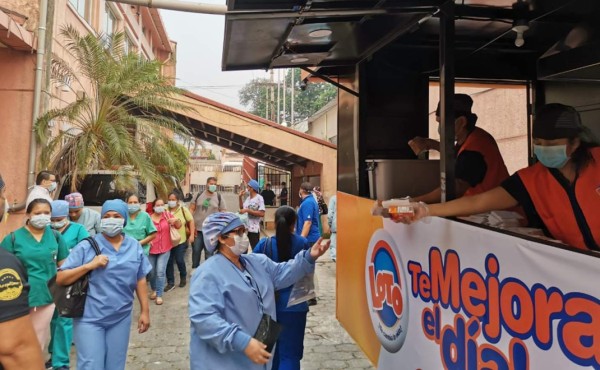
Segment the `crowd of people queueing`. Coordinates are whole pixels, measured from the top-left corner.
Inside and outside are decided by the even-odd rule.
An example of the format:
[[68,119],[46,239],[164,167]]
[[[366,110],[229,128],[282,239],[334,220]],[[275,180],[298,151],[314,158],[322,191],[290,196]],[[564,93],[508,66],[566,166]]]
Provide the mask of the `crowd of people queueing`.
[[[7,235],[0,244],[1,268],[11,267],[11,292],[2,294],[0,301],[0,369],[69,369],[71,344],[75,344],[78,369],[124,369],[126,364],[134,297],[139,301],[140,315],[136,317],[138,332],[144,334],[150,327],[150,300],[161,306],[164,302],[164,292],[175,289],[175,265],[180,272],[179,287],[186,287],[188,275],[184,258],[187,245],[193,245],[192,268],[198,268],[192,277],[189,302],[191,327],[190,362],[191,369],[264,369],[299,369],[308,307],[306,302],[287,308],[291,287],[295,282],[314,271],[314,262],[329,248],[331,240],[322,241],[320,228],[335,234],[335,212],[329,212],[325,225],[321,225],[321,216],[328,213],[320,192],[307,182],[300,186],[301,203],[298,212],[285,204],[275,214],[276,236],[260,239],[260,222],[266,209],[255,179],[240,194],[239,213],[228,212],[214,178],[208,178],[206,190],[197,196],[188,211],[176,190],[165,199],[156,198],[146,211],[136,195],[105,201],[100,213],[85,207],[81,193],[68,194],[64,200],[52,200],[51,194],[56,188],[56,176],[42,170],[28,199],[25,225]],[[59,315],[47,284],[54,276],[58,285],[69,285],[89,273],[89,283],[83,316],[72,319]],[[271,354],[253,335],[265,315],[282,324],[283,330]],[[4,183],[0,178],[0,202],[4,202]],[[101,251],[97,256],[90,239],[94,239]],[[46,350],[51,355],[44,367],[43,354]],[[200,265],[201,251],[205,251],[205,263]]]

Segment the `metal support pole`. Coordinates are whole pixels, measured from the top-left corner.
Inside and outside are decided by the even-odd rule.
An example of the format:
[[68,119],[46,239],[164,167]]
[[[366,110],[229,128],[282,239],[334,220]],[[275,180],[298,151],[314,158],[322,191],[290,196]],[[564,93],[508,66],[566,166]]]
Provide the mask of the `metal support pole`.
[[322,74],[318,73],[318,72],[307,67],[299,67],[303,70],[307,72],[313,76],[317,77],[333,85],[339,89],[343,90],[355,96],[355,97],[359,97],[359,93],[330,78]]
[[447,1],[440,9],[440,37],[439,42],[440,51],[439,55],[440,73],[440,131],[441,135],[440,146],[440,161],[441,201],[444,202],[454,199],[456,195],[455,170],[455,149],[454,145],[455,133],[454,91],[455,75],[454,45],[455,41],[455,22],[454,1]]
[[171,10],[206,14],[223,15],[227,14],[227,6],[224,4],[213,4],[195,3],[186,1],[172,0],[119,0],[114,2],[135,5],[145,6],[145,7]]
[[532,97],[532,81],[528,81],[526,87],[527,121],[527,140],[528,160],[528,164],[531,165],[533,164],[533,155],[531,138],[532,128],[532,116],[533,112]]

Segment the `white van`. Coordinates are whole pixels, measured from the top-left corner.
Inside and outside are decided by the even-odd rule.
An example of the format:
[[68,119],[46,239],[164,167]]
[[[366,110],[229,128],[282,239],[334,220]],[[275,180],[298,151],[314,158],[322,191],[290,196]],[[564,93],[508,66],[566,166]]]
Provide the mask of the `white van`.
[[[102,205],[106,200],[115,199],[127,200],[125,198],[132,193],[137,195],[141,204],[152,202],[156,197],[156,193],[154,185],[151,181],[144,181],[138,176],[132,182],[131,187],[124,189],[118,189],[114,177],[117,172],[108,170],[103,171],[93,171],[84,176],[79,182],[76,190],[82,194],[86,207],[100,211]],[[70,187],[71,177],[68,175],[60,179],[60,185],[57,199],[64,199],[66,195],[71,193]],[[172,176],[168,176],[172,182],[172,186],[169,186],[169,191],[178,191],[183,196],[182,189],[178,180]]]

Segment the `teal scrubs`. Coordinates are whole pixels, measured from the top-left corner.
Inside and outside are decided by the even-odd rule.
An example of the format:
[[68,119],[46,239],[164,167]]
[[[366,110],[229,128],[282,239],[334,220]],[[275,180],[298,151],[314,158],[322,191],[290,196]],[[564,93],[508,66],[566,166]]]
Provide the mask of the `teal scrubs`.
[[[123,230],[125,234],[139,241],[143,240],[151,234],[156,233],[157,230],[149,214],[143,211],[139,211],[134,219],[130,216],[128,220],[126,225]],[[148,256],[150,248],[150,242],[142,247],[146,256]]]
[[3,240],[0,246],[17,257],[26,269],[28,276],[30,286],[29,301],[29,307],[35,307],[44,306],[53,303],[52,297],[46,283],[56,274],[57,263],[67,258],[69,251],[60,233],[55,232],[48,227],[46,228],[41,240],[38,242],[25,226],[7,235]]
[[[56,309],[51,322],[51,340],[48,348],[51,355],[52,363],[53,368],[69,367],[70,363],[69,358],[71,345],[73,338],[73,323],[71,318],[60,317]],[[70,250],[81,241],[89,236],[88,230],[81,224],[71,222],[61,233],[66,245]]]
[[[107,256],[109,261],[106,267],[93,270],[90,275],[88,292],[83,317],[74,319],[74,340],[77,352],[77,369],[82,370],[93,370],[99,369],[124,370],[126,362],[134,295],[139,280],[144,278],[151,271],[151,266],[138,241],[129,236],[125,235],[120,248],[116,250],[102,234],[98,234],[94,237],[100,248],[102,254]],[[76,268],[90,262],[95,256],[95,252],[87,241],[77,244],[61,267],[61,271]]]

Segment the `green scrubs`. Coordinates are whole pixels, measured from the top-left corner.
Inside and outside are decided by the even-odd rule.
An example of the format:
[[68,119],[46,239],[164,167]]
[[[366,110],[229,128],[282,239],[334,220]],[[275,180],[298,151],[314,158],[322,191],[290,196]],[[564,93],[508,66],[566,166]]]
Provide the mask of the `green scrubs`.
[[[73,323],[72,318],[60,317],[56,309],[51,322],[51,340],[48,348],[51,355],[53,368],[69,367],[70,363],[69,359],[71,344],[73,340]],[[84,225],[72,222],[61,232],[63,239],[69,250],[69,251],[84,239],[90,236]]]
[[[157,230],[152,221],[149,214],[143,211],[139,211],[135,219],[129,218],[125,227],[124,228],[124,233],[129,236],[130,236],[139,241],[143,240],[151,234],[156,233]],[[142,246],[145,254],[147,257],[149,255],[150,243]]]
[[54,233],[48,226],[43,235],[42,239],[38,242],[26,228],[23,227],[5,237],[0,246],[17,257],[26,269],[28,276],[30,286],[29,299],[29,306],[32,307],[44,306],[53,303],[52,298],[46,283],[56,274],[57,268],[57,263],[65,259],[68,255],[69,251],[62,237],[58,232]]

